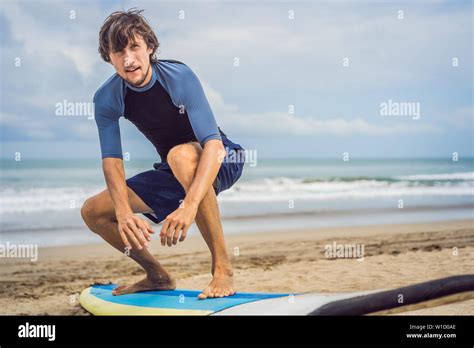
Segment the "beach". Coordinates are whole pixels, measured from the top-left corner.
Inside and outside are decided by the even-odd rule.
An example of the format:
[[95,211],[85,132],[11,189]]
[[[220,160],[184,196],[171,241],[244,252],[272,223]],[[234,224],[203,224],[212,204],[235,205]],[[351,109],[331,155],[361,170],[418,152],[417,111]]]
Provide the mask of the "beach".
[[[235,274],[236,291],[295,293],[310,292],[327,293],[353,292],[380,289],[391,289],[448,276],[472,273],[474,256],[474,219],[465,219],[421,223],[391,224],[360,226],[344,226],[302,229],[287,229],[269,232],[256,232],[225,235]],[[37,262],[19,258],[5,258],[0,261],[0,315],[89,315],[80,305],[78,299],[81,291],[93,283],[111,283],[128,284],[141,279],[145,275],[136,263],[104,242],[84,245],[73,245],[39,248]],[[151,252],[176,279],[178,288],[203,290],[210,281],[210,254],[200,235],[192,234],[184,242],[172,247],[162,247],[156,237],[150,247]],[[474,298],[461,302],[454,303],[402,313],[414,315],[474,315]],[[364,246],[363,258],[328,258],[325,249],[334,243],[338,245],[355,244]],[[79,233],[93,233],[85,230]]]

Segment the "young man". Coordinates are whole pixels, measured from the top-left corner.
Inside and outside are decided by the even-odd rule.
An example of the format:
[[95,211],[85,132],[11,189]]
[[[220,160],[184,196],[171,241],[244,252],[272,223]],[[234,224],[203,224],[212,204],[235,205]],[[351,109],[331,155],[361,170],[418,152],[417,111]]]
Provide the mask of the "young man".
[[[102,156],[102,163],[107,189],[86,200],[81,210],[82,217],[89,228],[118,250],[125,253],[142,266],[146,273],[146,278],[132,285],[118,287],[113,291],[115,295],[152,290],[167,290],[176,288],[175,281],[147,249],[153,232],[150,224],[134,213],[142,213],[156,223],[165,220],[160,233],[161,244],[171,246],[184,241],[188,228],[195,221],[211,252],[213,279],[207,288],[199,295],[200,299],[229,296],[235,293],[232,268],[226,250],[216,195],[232,186],[241,175],[244,161],[227,161],[222,158],[232,152],[244,151],[241,146],[230,141],[217,125],[211,109],[198,79],[189,67],[180,62],[168,60],[156,60],[155,53],[160,43],[139,10],[131,10],[126,12],[114,12],[106,19],[99,33],[99,51],[104,61],[112,64],[117,72],[97,90],[94,97],[96,122],[98,127]],[[155,147],[162,161],[154,164],[154,170],[147,171],[125,180],[119,125],[119,119],[122,115],[136,126]]]

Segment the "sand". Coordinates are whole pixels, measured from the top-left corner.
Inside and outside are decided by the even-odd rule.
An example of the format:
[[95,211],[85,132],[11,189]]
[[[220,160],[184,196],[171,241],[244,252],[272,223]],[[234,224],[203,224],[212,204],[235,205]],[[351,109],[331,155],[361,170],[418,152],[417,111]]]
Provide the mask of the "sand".
[[[448,276],[473,273],[474,267],[474,220],[461,220],[429,223],[390,225],[377,225],[361,227],[341,227],[231,235],[226,237],[235,272],[235,282],[238,291],[255,291],[297,293],[302,292],[317,292],[332,293],[394,288]],[[62,247],[40,248],[38,262],[21,259],[0,259],[0,314],[19,315],[89,315],[77,302],[80,292],[94,282],[127,284],[143,278],[144,272],[133,261],[105,243]],[[189,236],[185,242],[172,247],[162,247],[156,239],[149,248],[152,252],[177,280],[177,288],[204,289],[211,279],[209,251],[199,235]],[[451,315],[474,315],[474,299],[466,301],[413,311],[404,314]],[[328,259],[325,255],[325,245],[340,244],[364,244],[364,259]]]

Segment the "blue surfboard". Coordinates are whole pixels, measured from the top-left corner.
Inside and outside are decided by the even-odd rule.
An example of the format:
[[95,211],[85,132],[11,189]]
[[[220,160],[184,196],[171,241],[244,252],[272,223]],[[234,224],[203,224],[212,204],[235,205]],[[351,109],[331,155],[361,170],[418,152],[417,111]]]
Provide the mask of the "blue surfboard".
[[232,307],[252,302],[277,298],[287,297],[288,294],[251,293],[239,292],[232,296],[221,298],[212,298],[199,301],[198,296],[202,291],[179,289],[168,291],[152,291],[116,296],[112,295],[112,290],[117,287],[116,283],[106,285],[93,285],[82,292],[80,296],[80,303],[90,313],[96,315],[210,315]]

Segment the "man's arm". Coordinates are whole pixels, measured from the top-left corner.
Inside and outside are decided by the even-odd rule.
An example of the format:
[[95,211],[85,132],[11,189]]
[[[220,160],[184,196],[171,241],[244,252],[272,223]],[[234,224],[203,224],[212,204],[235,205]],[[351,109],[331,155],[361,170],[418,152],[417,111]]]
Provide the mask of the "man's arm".
[[186,237],[187,231],[194,220],[201,202],[212,187],[212,184],[216,177],[225,154],[225,150],[221,140],[212,139],[206,142],[199,161],[194,178],[188,191],[180,207],[166,217],[160,234],[161,244],[170,246],[177,243],[178,239],[181,243]]
[[[187,113],[190,122],[196,137],[203,149],[193,181],[186,195],[182,205],[167,217],[160,234],[162,245],[169,244],[167,245],[175,244],[181,231],[180,241],[184,240],[188,229],[194,220],[200,203],[209,191],[218,173],[225,152],[220,133],[211,108],[208,102],[201,84],[198,78],[188,66],[183,64],[178,66],[177,75],[170,79],[172,83],[171,95],[176,96],[174,102],[178,105],[183,105]],[[179,81],[179,84],[173,85],[173,81]]]
[[102,156],[102,165],[105,179],[114,207],[118,224],[118,231],[124,244],[128,249],[132,249],[132,244],[139,249],[147,245],[147,240],[150,240],[149,233],[154,233],[149,224],[135,215],[129,201],[124,169],[120,135],[119,120],[120,115],[123,114],[123,96],[121,92],[121,84],[119,80],[111,80],[110,85],[99,89],[94,96],[95,115],[95,119],[98,129],[100,143]]
[[184,105],[194,132],[203,149],[193,182],[183,202],[190,205],[198,206],[207,193],[218,173],[225,151],[216,121],[199,79],[189,67],[182,65],[183,71],[181,97],[181,104]]
[[131,209],[128,197],[127,188],[125,181],[125,173],[122,160],[117,158],[110,157],[102,159],[102,166],[106,183],[114,205],[116,215],[121,215],[131,213],[134,211]]
[[196,209],[209,190],[219,171],[225,150],[222,141],[214,139],[206,142],[197,168],[195,176],[188,192],[184,200],[184,204],[188,204],[196,207]]

